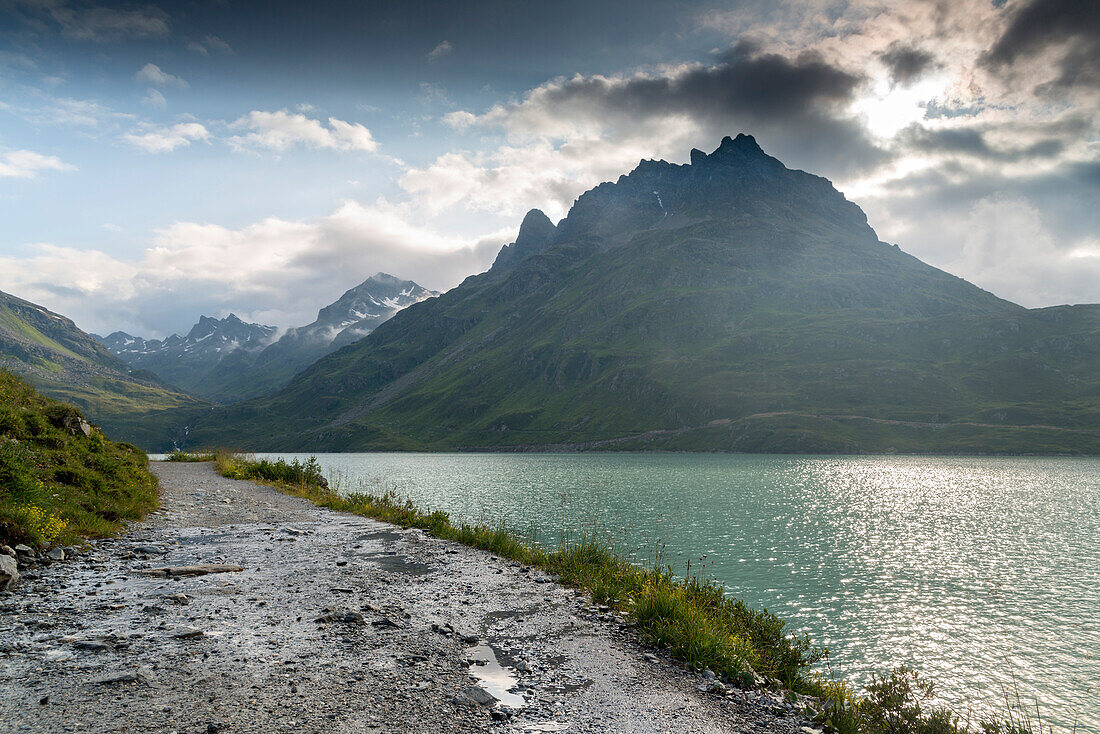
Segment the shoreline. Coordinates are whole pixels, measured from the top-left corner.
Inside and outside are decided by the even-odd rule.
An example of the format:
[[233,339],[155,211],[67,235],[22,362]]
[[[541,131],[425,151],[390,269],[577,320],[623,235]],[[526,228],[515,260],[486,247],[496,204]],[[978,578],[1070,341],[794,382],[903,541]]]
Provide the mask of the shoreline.
[[[809,721],[774,713],[784,706],[772,693],[732,691],[724,697],[697,690],[705,680],[636,643],[617,614],[588,602],[539,571],[460,544],[353,515],[333,512],[256,483],[219,478],[210,464],[153,464],[163,486],[163,508],[118,538],[94,542],[74,560],[46,567],[0,599],[0,674],[4,681],[0,718],[40,731],[61,731],[79,721],[95,730],[112,730],[123,721],[140,722],[143,731],[177,731],[181,720],[234,732],[283,730],[292,719],[305,731],[423,731],[431,723],[450,718],[464,731],[553,731],[542,724],[569,723],[569,731],[725,731],[749,727],[776,734],[797,734]],[[471,703],[470,687],[493,688],[469,673],[485,668],[518,684],[526,703],[519,708]],[[236,563],[246,570],[178,580],[136,575],[141,568],[194,563]],[[93,683],[106,672],[135,675],[131,682]],[[477,664],[488,648],[495,660]],[[183,593],[185,604],[170,600]]]

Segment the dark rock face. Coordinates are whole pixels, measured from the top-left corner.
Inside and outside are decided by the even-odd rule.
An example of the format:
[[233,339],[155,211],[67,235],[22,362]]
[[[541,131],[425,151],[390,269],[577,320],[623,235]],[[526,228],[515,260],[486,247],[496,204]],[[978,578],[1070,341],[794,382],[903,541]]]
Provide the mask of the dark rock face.
[[544,251],[553,243],[557,231],[555,226],[552,222],[541,210],[532,209],[525,215],[515,242],[502,248],[493,265],[493,269],[505,269],[513,266],[521,260]]

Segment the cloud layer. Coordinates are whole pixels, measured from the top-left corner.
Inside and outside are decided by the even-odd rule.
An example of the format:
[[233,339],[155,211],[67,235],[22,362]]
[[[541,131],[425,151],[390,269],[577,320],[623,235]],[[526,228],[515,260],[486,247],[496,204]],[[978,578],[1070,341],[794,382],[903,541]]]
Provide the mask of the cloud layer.
[[345,201],[333,214],[316,220],[298,221],[270,218],[236,229],[207,224],[180,222],[158,231],[147,249],[135,260],[123,260],[96,250],[85,250],[42,243],[30,245],[27,257],[0,257],[0,288],[73,317],[83,329],[102,332],[120,329],[143,335],[165,336],[168,331],[185,331],[201,314],[223,316],[233,311],[246,318],[282,327],[310,323],[318,310],[377,270],[415,277],[424,286],[435,289],[452,288],[468,274],[486,269],[512,232],[467,239],[445,236],[428,227],[411,225],[407,211],[381,201],[371,205]]

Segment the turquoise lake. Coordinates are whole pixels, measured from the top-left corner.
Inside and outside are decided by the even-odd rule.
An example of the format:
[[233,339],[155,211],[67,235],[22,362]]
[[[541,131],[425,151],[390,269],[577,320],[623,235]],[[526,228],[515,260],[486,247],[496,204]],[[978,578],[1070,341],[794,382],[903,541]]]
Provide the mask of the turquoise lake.
[[1007,688],[1028,704],[1037,700],[1044,720],[1068,731],[1100,732],[1100,458],[849,457],[670,454],[318,454],[318,461],[341,489],[375,492],[394,489],[420,506],[472,520],[500,521],[547,544],[594,529],[638,559],[652,559],[657,549],[682,572],[688,561],[722,583],[730,594],[774,612],[828,650],[833,671],[860,684],[904,662],[937,681],[938,699],[962,712],[986,709]]

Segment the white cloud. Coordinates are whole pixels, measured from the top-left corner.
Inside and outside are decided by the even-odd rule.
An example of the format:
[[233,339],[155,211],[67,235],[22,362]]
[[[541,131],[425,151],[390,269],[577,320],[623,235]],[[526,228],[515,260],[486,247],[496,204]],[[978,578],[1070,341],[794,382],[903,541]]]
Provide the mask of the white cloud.
[[33,178],[39,171],[50,170],[57,170],[62,171],[75,170],[74,166],[65,163],[55,156],[44,155],[28,150],[16,150],[0,154],[0,177]]
[[48,98],[46,104],[36,108],[23,108],[19,110],[24,119],[35,124],[53,124],[92,128],[113,126],[122,120],[134,119],[134,115],[118,112],[96,101],[67,98]]
[[142,82],[159,86],[173,86],[181,88],[185,88],[189,87],[189,83],[180,77],[168,73],[164,71],[157,65],[150,63],[146,63],[135,75],[135,79]]
[[263,148],[278,151],[283,151],[298,144],[317,149],[373,152],[379,148],[371,133],[366,127],[358,123],[351,123],[330,117],[327,127],[320,121],[299,113],[292,113],[285,109],[272,112],[255,110],[235,121],[230,127],[250,131],[242,135],[232,136],[227,140],[237,150]]
[[[0,288],[77,319],[82,328],[102,333],[120,329],[145,335],[164,336],[164,329],[183,331],[201,314],[224,315],[231,311],[243,316],[261,314],[264,321],[284,328],[312,322],[317,310],[375,272],[383,271],[412,279],[431,289],[450,289],[469,274],[487,269],[502,245],[514,238],[514,230],[467,238],[446,235],[411,220],[409,208],[380,201],[370,204],[347,201],[327,217],[301,221],[270,218],[237,229],[182,221],[157,232],[141,256],[134,260],[120,259],[98,251],[39,244],[30,245],[28,257],[0,257]],[[248,268],[226,267],[226,263],[248,263]]]
[[1073,243],[1059,243],[1044,225],[1040,212],[1023,199],[1005,196],[991,196],[977,202],[963,221],[940,223],[943,236],[958,240],[957,255],[946,264],[946,269],[996,294],[1030,307],[1036,307],[1062,303],[1100,303],[1100,239],[1087,239]]
[[188,42],[187,49],[203,56],[209,56],[211,52],[230,54],[233,50],[228,43],[216,36],[208,34],[202,42],[194,41]]
[[142,102],[147,105],[159,109],[165,109],[167,106],[167,100],[163,93],[158,90],[149,87],[145,96],[143,97]]
[[209,142],[211,135],[205,126],[199,123],[188,122],[165,127],[150,129],[144,132],[134,132],[123,135],[122,139],[127,143],[151,153],[158,153],[169,152],[179,147],[184,147],[195,141]]
[[429,61],[434,61],[452,52],[453,50],[453,46],[448,40],[443,40],[427,54]]

